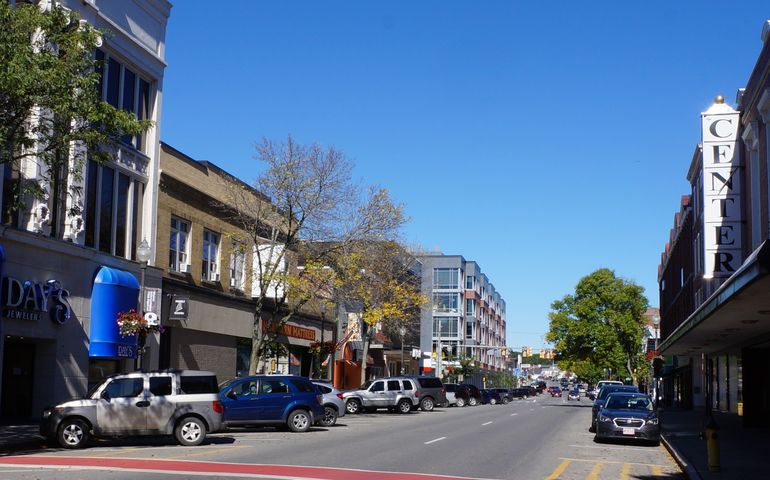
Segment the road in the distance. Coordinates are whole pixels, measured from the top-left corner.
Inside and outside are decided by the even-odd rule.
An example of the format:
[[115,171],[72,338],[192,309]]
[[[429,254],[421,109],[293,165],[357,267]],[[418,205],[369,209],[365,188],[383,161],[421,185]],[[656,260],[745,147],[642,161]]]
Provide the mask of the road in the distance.
[[[404,472],[495,479],[596,478],[670,478],[679,471],[662,447],[615,444],[595,444],[587,429],[590,419],[590,402],[585,398],[580,402],[540,395],[536,399],[518,400],[506,405],[440,409],[428,413],[416,412],[405,415],[382,413],[345,416],[336,427],[300,434],[264,429],[244,430],[214,435],[202,446],[190,448],[177,446],[170,440],[153,441],[141,440],[100,442],[86,450],[68,451],[50,449],[34,453],[58,457],[63,463],[68,458],[83,457],[113,461],[133,459],[216,462],[327,467],[392,472]],[[77,470],[77,478],[104,480],[109,479],[164,478],[166,475],[137,472],[123,472],[112,469],[106,476],[104,471]],[[1,478],[61,478],[43,470],[31,477],[18,467],[0,471]],[[195,478],[228,478],[213,474]],[[353,471],[351,478],[370,478],[368,473],[357,477]]]

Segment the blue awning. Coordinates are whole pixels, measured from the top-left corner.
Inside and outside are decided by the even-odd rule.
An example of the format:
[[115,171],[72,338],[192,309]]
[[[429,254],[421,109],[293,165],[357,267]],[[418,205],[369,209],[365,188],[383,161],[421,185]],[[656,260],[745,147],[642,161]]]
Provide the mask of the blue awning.
[[102,266],[96,275],[93,286],[91,301],[90,340],[89,357],[114,358],[136,358],[137,352],[136,346],[137,342],[136,336],[121,337],[117,322],[118,313],[136,309],[139,292],[139,284],[135,276],[128,272],[113,268]]

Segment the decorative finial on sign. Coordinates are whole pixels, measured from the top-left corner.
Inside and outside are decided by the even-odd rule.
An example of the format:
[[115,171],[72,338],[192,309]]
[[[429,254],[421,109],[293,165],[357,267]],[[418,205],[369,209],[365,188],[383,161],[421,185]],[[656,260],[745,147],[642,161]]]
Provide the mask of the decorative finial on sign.
[[724,102],[724,97],[720,95],[719,95],[715,97],[715,103],[718,104],[723,104]]

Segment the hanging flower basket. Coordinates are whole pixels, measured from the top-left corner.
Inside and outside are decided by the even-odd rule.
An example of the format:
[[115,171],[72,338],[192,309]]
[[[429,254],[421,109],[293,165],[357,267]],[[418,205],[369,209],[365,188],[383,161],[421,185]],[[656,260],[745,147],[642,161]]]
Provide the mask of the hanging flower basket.
[[319,358],[325,357],[332,353],[336,350],[336,343],[332,341],[326,342],[315,342],[311,343],[309,347],[311,354]]
[[123,337],[138,335],[142,337],[146,336],[149,332],[162,332],[162,327],[158,326],[152,326],[148,325],[146,320],[141,313],[137,312],[135,309],[131,309],[127,312],[119,312],[117,320],[120,335]]

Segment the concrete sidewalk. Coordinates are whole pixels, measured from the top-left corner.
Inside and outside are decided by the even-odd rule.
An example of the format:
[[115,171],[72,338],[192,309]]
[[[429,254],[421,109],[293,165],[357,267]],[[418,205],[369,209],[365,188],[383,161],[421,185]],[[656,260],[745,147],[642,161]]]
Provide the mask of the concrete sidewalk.
[[691,480],[699,479],[710,480],[770,478],[770,428],[746,428],[742,426],[742,419],[735,414],[729,414],[714,412],[713,415],[719,429],[720,456],[721,472],[709,472],[708,468],[707,447],[705,439],[701,439],[701,434],[704,430],[704,410],[690,410],[666,409],[661,411],[663,434],[663,442]]
[[39,428],[37,423],[21,423],[15,424],[0,424],[0,455],[4,455],[16,451],[28,449],[34,449],[42,447],[47,441],[38,433]]

